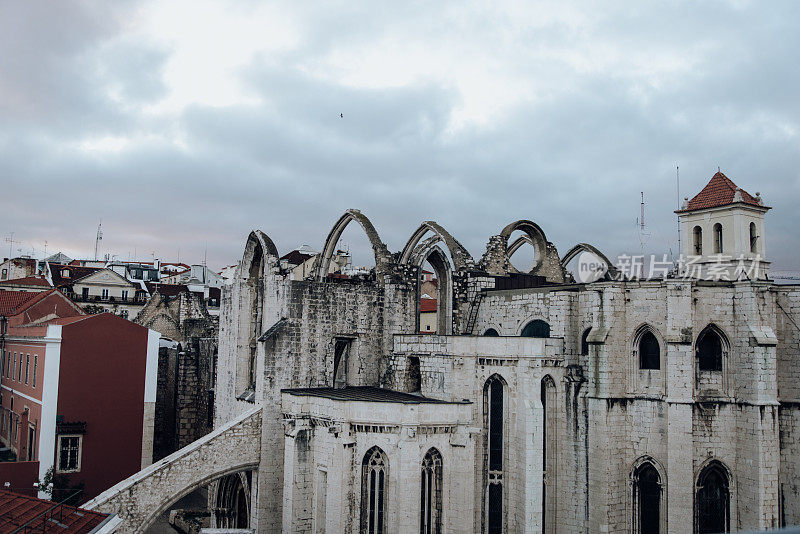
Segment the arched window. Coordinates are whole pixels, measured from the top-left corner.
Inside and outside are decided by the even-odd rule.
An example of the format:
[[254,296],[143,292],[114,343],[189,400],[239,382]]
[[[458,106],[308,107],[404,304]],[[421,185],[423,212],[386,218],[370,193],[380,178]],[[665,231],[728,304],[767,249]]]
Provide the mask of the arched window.
[[699,226],[695,226],[693,230],[693,250],[695,255],[699,256],[703,254],[702,237],[702,228]]
[[407,370],[406,375],[407,379],[406,386],[406,390],[413,393],[421,391],[421,367],[419,357],[412,356],[407,359]]
[[756,224],[753,222],[749,223],[750,252],[754,254],[757,253],[757,245]]
[[660,530],[661,483],[659,473],[651,462],[645,462],[635,469],[633,479],[634,503],[633,510],[634,516],[633,521],[635,534],[659,534]]
[[441,534],[442,528],[442,457],[438,450],[432,448],[426,454],[422,461],[421,480],[420,534]]
[[547,322],[537,319],[528,323],[524,328],[521,334],[521,337],[546,338],[550,338],[550,326]]
[[639,351],[639,363],[640,369],[647,370],[660,370],[660,349],[658,341],[652,332],[647,331],[640,338],[638,347]]
[[723,243],[722,226],[719,222],[713,225],[714,247],[714,253],[723,253]]
[[361,534],[385,534],[385,510],[386,490],[388,474],[388,461],[384,452],[379,447],[372,447],[365,455],[362,465]]
[[588,338],[591,328],[586,328],[581,337],[580,355],[585,356],[589,356],[589,347]]
[[719,335],[713,330],[707,329],[700,335],[696,349],[698,361],[698,367],[700,371],[722,371],[722,343]]
[[499,333],[494,328],[490,328],[485,331],[483,335],[486,337],[499,337]]
[[701,534],[707,534],[729,532],[730,526],[730,517],[729,512],[730,496],[728,474],[724,467],[717,461],[713,461],[702,470],[697,480],[696,507],[696,533]]
[[555,514],[556,510],[556,478],[557,452],[556,389],[554,380],[548,375],[541,380],[541,398],[543,418],[542,423],[543,474],[542,497],[542,534],[550,534],[556,532]]
[[486,434],[488,438],[487,451],[487,508],[486,512],[488,529],[488,534],[500,534],[503,530],[504,438],[504,384],[500,376],[494,375],[487,382],[484,389],[484,401]]

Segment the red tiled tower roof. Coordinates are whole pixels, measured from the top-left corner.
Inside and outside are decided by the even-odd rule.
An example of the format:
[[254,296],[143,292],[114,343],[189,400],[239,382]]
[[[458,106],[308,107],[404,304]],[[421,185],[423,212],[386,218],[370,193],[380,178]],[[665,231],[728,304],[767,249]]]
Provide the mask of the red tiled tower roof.
[[[740,188],[721,172],[717,172],[703,189],[689,201],[682,209],[677,211],[677,213],[683,213],[698,210],[724,206],[736,203],[742,203],[768,209],[758,198],[754,197],[744,190]],[[736,197],[737,189],[741,196],[741,201]]]

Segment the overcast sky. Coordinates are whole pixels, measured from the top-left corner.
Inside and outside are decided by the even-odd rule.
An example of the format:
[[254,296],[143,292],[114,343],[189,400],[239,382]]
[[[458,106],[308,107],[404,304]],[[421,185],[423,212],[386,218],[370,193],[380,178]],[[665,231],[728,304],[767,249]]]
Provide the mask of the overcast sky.
[[636,227],[641,191],[645,193],[648,250],[661,253],[676,249],[676,166],[680,166],[681,196],[694,196],[720,167],[729,178],[773,207],[767,216],[767,253],[775,268],[800,268],[800,178],[800,2],[711,1],[699,2],[497,2],[210,2],[190,0],[170,2],[0,2],[0,233],[20,243],[0,242],[2,253],[61,250],[74,257],[92,257],[97,223],[103,221],[100,254],[201,263],[205,249],[212,268],[240,260],[248,230],[259,227],[273,238],[282,254],[306,242],[319,250],[334,221],[348,208],[358,208],[370,217],[391,251],[398,251],[422,220],[438,220],[479,259],[489,237],[517,218],[537,221],[562,254],[576,242],[591,242],[610,255],[640,249]]

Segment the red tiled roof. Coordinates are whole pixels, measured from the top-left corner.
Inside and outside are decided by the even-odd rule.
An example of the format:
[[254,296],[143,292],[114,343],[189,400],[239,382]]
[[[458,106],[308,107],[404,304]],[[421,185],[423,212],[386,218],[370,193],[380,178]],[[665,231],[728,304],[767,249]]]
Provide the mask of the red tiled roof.
[[432,299],[423,298],[421,301],[421,312],[437,312],[437,299]]
[[[709,208],[725,206],[737,202],[742,202],[753,206],[766,207],[760,201],[744,190],[739,188],[727,177],[722,172],[717,172],[700,192],[689,201],[687,207],[677,211],[680,213]],[[741,201],[733,199],[738,189],[741,194]]]
[[0,315],[8,316],[16,314],[17,309],[21,308],[28,302],[42,294],[43,293],[4,290],[0,290]]
[[44,278],[40,276],[30,276],[22,278],[7,280],[0,282],[0,285],[12,285],[31,286],[50,287],[49,282]]
[[[84,277],[103,269],[98,267],[88,267],[72,265],[50,264],[50,268],[54,287],[59,287],[69,285]],[[69,277],[62,277],[62,270],[67,269],[71,272]]]
[[12,533],[30,521],[29,530],[35,532],[66,534],[87,534],[110,516],[107,514],[70,506],[62,505],[60,510],[54,502],[36,498],[5,490],[0,490],[0,534]]

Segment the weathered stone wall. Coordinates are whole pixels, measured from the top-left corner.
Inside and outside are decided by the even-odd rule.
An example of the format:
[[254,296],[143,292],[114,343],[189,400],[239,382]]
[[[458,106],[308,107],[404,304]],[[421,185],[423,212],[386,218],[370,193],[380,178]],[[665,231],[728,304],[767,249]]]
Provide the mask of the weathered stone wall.
[[800,288],[794,286],[775,289],[777,312],[777,356],[778,394],[780,403],[779,412],[780,471],[779,478],[781,525],[800,525]]
[[[283,523],[291,525],[291,532],[305,533],[322,532],[324,507],[324,532],[343,532],[353,534],[360,532],[362,477],[362,463],[368,451],[376,445],[384,452],[388,461],[386,520],[390,532],[413,532],[419,529],[421,467],[424,456],[433,447],[442,455],[443,477],[443,532],[454,534],[479,531],[474,524],[472,489],[474,451],[466,418],[471,410],[468,404],[419,404],[348,402],[311,397],[296,397],[284,393],[282,410],[286,413]],[[326,478],[326,492],[319,480]]]

